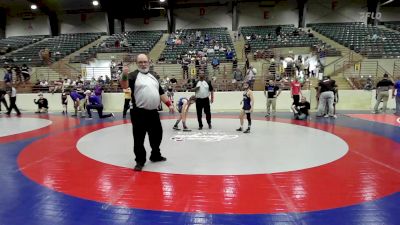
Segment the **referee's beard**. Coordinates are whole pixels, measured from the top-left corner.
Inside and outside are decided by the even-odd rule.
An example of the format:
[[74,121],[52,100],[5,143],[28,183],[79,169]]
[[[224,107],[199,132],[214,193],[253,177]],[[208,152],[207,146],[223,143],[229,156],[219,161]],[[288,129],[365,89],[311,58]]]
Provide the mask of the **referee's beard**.
[[149,68],[138,68],[138,71],[144,74],[147,74],[149,72]]

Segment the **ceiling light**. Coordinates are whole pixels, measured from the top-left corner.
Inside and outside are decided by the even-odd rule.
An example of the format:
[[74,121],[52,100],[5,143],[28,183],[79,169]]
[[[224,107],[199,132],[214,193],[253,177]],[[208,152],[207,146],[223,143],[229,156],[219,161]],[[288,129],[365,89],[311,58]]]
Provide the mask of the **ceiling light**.
[[33,4],[32,3],[31,8],[32,10],[36,10],[37,9],[37,5]]
[[165,0],[160,0],[160,2],[165,2]]
[[95,6],[98,6],[99,4],[100,3],[96,0],[95,0],[91,3]]

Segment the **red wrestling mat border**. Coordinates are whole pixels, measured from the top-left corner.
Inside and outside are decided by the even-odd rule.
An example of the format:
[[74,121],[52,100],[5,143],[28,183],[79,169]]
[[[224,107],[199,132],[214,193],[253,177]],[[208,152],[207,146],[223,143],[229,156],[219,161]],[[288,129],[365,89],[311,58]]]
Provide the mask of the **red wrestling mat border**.
[[[135,172],[131,169],[105,164],[89,158],[81,154],[76,148],[77,141],[88,133],[107,127],[124,123],[122,122],[91,125],[68,131],[49,137],[44,138],[31,144],[19,155],[18,162],[21,172],[30,179],[48,188],[73,196],[118,206],[154,210],[184,212],[228,213],[243,214],[301,212],[330,209],[352,205],[381,198],[396,192],[400,191],[400,168],[399,153],[394,149],[400,149],[400,145],[389,139],[367,132],[350,128],[328,124],[322,124],[306,121],[295,121],[277,118],[275,122],[290,123],[326,131],[334,134],[343,139],[349,146],[349,152],[339,160],[317,167],[296,171],[268,174],[229,176],[185,175],[150,172]],[[127,134],[127,138],[131,138],[131,134]],[[234,118],[224,116],[219,118]],[[163,117],[168,119],[173,117]],[[132,152],[132,161],[134,156]]]

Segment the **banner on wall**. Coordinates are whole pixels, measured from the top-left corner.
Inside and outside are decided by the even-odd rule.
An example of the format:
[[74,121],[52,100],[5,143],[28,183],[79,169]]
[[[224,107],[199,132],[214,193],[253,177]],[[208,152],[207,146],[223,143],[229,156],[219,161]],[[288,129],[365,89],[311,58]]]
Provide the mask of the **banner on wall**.
[[263,18],[265,19],[269,19],[269,11],[264,11]]
[[360,71],[361,67],[361,63],[356,63],[354,66],[354,70],[356,71]]
[[200,12],[200,16],[204,16],[205,14],[205,8],[201,7],[200,10],[199,14]]
[[332,0],[331,5],[332,10],[335,10],[336,9],[338,4],[338,0]]
[[87,14],[83,13],[80,15],[80,19],[82,23],[85,23],[87,19]]

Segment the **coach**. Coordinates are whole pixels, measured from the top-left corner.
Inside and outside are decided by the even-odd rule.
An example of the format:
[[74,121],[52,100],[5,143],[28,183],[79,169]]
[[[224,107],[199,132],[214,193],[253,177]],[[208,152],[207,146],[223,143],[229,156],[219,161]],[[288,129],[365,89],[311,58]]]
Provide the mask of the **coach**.
[[144,147],[145,134],[148,133],[150,145],[152,149],[150,157],[150,161],[155,162],[166,161],[166,158],[161,155],[159,146],[161,144],[163,132],[159,115],[157,110],[161,100],[163,102],[169,107],[170,112],[174,113],[174,108],[155,77],[149,71],[149,59],[147,55],[143,54],[139,54],[137,57],[137,61],[138,69],[128,74],[128,69],[124,67],[124,72],[120,83],[123,89],[130,87],[131,88],[132,102],[131,111],[130,109],[134,143],[134,150],[136,165],[134,168],[135,171],[141,171],[146,161],[146,151]]

